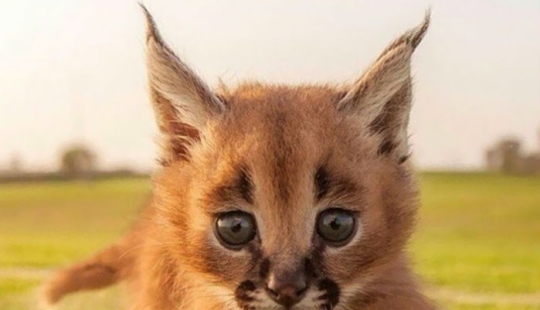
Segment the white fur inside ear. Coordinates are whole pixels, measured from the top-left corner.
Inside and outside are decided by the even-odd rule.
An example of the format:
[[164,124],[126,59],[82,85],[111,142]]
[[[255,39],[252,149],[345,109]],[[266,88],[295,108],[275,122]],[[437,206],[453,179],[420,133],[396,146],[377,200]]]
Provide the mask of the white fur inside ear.
[[202,106],[193,101],[189,101],[194,99],[193,98],[180,94],[167,94],[177,112],[179,121],[183,123],[187,124],[194,128],[201,130],[204,128],[208,120],[208,114]]
[[399,130],[397,135],[396,142],[398,143],[396,147],[396,151],[398,155],[398,156],[402,157],[403,156],[409,156],[411,151],[410,150],[409,141],[408,126],[408,119],[406,119],[404,124]]
[[402,45],[393,49],[382,55],[350,90],[337,105],[341,109],[348,106],[352,109],[362,113],[362,116],[370,120],[375,119],[383,110],[386,104],[407,82],[410,77],[410,58],[413,51],[412,47],[406,45]]
[[150,86],[158,93],[169,101],[176,111],[177,121],[183,123],[187,124],[196,129],[202,129],[206,124],[210,115],[214,111],[222,112],[225,108],[223,104],[212,92],[209,88],[196,74],[165,46],[155,40],[149,39],[147,51],[148,56],[147,63]]

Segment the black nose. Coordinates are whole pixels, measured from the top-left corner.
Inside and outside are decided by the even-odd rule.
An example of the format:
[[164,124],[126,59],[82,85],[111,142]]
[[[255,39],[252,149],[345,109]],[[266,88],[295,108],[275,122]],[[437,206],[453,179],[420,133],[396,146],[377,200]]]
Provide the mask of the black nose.
[[296,304],[303,298],[305,293],[307,289],[307,284],[304,275],[299,273],[288,273],[290,274],[276,275],[271,275],[268,282],[267,287],[268,294],[273,300],[282,305],[286,307],[289,307]]

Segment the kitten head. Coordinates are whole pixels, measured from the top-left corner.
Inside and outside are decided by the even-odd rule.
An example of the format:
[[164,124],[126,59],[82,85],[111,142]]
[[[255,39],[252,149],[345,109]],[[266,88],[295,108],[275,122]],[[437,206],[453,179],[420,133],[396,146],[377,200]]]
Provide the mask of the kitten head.
[[429,18],[391,43],[368,70],[352,85],[342,87],[266,85],[252,83],[214,92],[183,63],[162,40],[150,15],[146,12],[148,21],[147,60],[151,96],[162,138],[161,160],[163,168],[155,177],[155,193],[162,243],[168,254],[176,263],[186,282],[177,284],[179,290],[199,292],[199,296],[216,299],[233,309],[346,309],[349,302],[362,296],[361,292],[399,258],[412,230],[416,209],[416,192],[408,159],[407,129],[411,100],[410,60],[413,52],[427,30]]

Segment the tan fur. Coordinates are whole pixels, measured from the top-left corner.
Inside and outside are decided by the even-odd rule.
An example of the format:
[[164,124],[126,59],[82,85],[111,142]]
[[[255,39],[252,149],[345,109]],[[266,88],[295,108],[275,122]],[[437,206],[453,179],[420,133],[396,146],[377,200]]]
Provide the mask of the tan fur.
[[[153,199],[134,231],[118,244],[86,262],[61,272],[48,286],[47,295],[50,302],[56,302],[65,294],[81,289],[99,288],[125,279],[132,290],[132,310],[207,309],[286,309],[270,300],[264,291],[265,279],[261,272],[264,259],[270,262],[268,273],[287,272],[312,261],[315,269],[311,285],[303,300],[289,309],[332,309],[327,302],[325,306],[319,297],[331,291],[321,285],[323,279],[330,279],[339,289],[339,302],[333,309],[356,310],[434,309],[433,305],[419,292],[404,251],[413,230],[417,207],[417,192],[412,168],[407,161],[406,131],[411,103],[410,57],[426,31],[429,19],[392,43],[358,81],[344,93],[343,89],[326,86],[294,86],[248,83],[231,90],[223,89],[216,96],[163,42],[150,15],[145,10],[148,20],[148,64],[150,88],[160,130],[163,136],[162,169],[153,176]],[[344,206],[358,214],[358,234],[345,247],[329,248],[314,234],[315,220],[321,211],[332,206]],[[245,250],[231,251],[220,245],[213,232],[215,218],[219,213],[240,210],[251,213],[257,221],[257,236]],[[315,173],[323,167],[331,180],[326,196],[316,200]],[[241,303],[235,293],[247,279],[257,287],[250,293],[253,300]],[[238,175],[249,175],[250,189],[237,189]],[[87,276],[88,266],[108,266],[113,275],[97,270]],[[242,191],[250,190],[250,199],[242,198]]]

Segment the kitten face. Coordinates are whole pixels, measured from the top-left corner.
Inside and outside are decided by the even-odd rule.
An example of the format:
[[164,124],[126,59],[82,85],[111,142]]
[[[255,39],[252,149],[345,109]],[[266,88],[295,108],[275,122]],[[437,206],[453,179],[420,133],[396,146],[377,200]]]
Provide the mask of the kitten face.
[[[295,89],[283,87],[244,86],[224,97],[231,112],[214,121],[202,135],[201,143],[193,146],[190,161],[173,164],[165,169],[157,180],[156,195],[162,200],[161,209],[174,237],[167,242],[177,243],[170,251],[179,259],[180,268],[187,268],[207,282],[203,285],[218,287],[224,301],[234,300],[239,309],[331,309],[346,304],[348,298],[356,293],[373,278],[372,272],[384,265],[385,259],[398,251],[408,237],[415,209],[408,207],[412,194],[407,167],[376,153],[380,141],[368,131],[361,132],[357,122],[339,113],[336,104],[340,94],[329,88],[320,87]],[[188,184],[178,184],[179,179],[188,179]],[[399,195],[401,202],[393,201]]]

